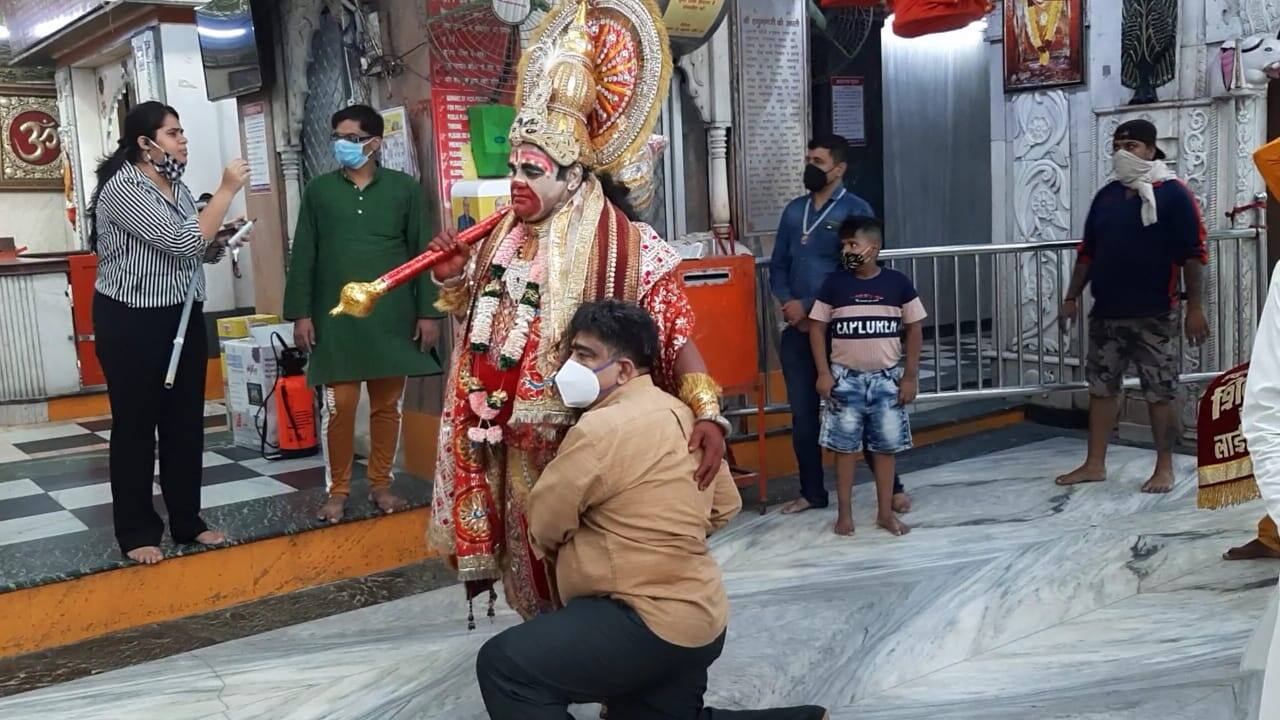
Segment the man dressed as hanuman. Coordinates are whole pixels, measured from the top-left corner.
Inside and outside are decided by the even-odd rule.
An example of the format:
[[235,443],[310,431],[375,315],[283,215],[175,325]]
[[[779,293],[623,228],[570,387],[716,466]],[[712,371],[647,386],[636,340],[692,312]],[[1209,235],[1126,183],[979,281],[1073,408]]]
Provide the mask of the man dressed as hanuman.
[[551,11],[520,63],[516,118],[510,131],[511,210],[472,250],[449,231],[433,240],[432,249],[456,252],[431,270],[441,290],[438,306],[455,317],[454,347],[446,380],[429,542],[451,560],[472,599],[502,579],[508,601],[525,619],[557,606],[553,570],[530,550],[526,517],[527,496],[583,406],[581,398],[563,397],[551,380],[563,361],[562,335],[579,304],[608,297],[638,303],[648,310],[660,329],[661,354],[655,380],[690,406],[697,419],[689,451],[704,453],[695,483],[710,481],[724,456],[728,423],[721,415],[717,389],[691,337],[695,317],[675,273],[681,257],[650,227],[636,220],[634,207],[652,200],[654,139],[650,136],[669,86],[671,63],[667,35],[650,0],[569,0]]

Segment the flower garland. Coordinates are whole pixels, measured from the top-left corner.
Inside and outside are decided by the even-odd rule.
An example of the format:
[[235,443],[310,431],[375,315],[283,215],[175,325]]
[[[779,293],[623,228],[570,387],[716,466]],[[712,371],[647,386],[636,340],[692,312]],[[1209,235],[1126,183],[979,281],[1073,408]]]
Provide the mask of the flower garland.
[[540,288],[546,271],[540,255],[535,262],[516,310],[515,321],[500,352],[499,365],[500,370],[508,370],[518,365],[526,347],[532,323],[537,314],[540,302]]
[[[509,234],[496,253],[491,263],[490,278],[477,302],[473,320],[470,347],[473,352],[484,353],[489,351],[493,338],[493,320],[497,313],[504,289],[502,280],[524,239],[524,232],[516,231]],[[544,255],[540,251],[536,256],[516,309],[515,320],[500,351],[499,369],[508,370],[518,365],[526,346],[532,322],[537,313],[540,302],[540,288],[545,279],[546,271]]]
[[492,420],[497,417],[508,396],[505,391],[499,390],[492,393],[487,392],[478,382],[473,382],[468,393],[468,405],[481,423],[471,427],[467,431],[468,437],[473,443],[495,445],[501,444],[503,437],[503,431],[501,426],[492,424]]

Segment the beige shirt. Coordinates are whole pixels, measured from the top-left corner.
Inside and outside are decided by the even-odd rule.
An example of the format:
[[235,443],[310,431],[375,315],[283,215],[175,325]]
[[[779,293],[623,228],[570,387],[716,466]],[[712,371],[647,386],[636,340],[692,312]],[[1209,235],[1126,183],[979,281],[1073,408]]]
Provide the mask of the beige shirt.
[[630,605],[654,633],[668,642],[685,647],[701,647],[714,641],[727,627],[729,607],[719,567],[708,551],[707,536],[725,525],[741,509],[741,499],[727,466],[722,464],[711,487],[700,492],[693,477],[701,456],[687,450],[695,416],[680,400],[656,387],[648,376],[641,376],[617,388],[582,416],[563,441],[555,459],[548,464],[529,496],[527,518],[535,551],[554,560],[560,599],[566,603],[577,597],[608,596]]

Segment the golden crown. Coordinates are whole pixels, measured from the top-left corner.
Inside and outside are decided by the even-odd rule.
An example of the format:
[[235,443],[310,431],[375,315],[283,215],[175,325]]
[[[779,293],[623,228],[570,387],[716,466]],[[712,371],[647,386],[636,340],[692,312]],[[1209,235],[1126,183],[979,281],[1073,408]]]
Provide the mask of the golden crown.
[[562,167],[579,162],[593,170],[612,172],[626,164],[647,142],[669,88],[671,64],[667,35],[652,0],[568,0],[550,11],[521,60],[517,93],[517,115],[509,134],[511,145],[532,144],[543,150]]

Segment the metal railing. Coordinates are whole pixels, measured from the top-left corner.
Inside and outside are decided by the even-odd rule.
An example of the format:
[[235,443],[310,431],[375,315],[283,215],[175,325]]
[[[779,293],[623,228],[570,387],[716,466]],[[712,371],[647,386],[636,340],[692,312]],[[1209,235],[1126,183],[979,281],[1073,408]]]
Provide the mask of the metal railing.
[[[1057,316],[1076,260],[1076,240],[1035,243],[949,246],[883,251],[880,260],[911,277],[927,310],[918,403],[1033,396],[1088,389],[1084,371],[1089,342],[1087,330],[1088,292],[1081,301],[1080,315],[1064,325]],[[1178,305],[1180,384],[1202,383],[1248,359],[1269,282],[1266,237],[1261,229],[1214,232],[1205,240],[1210,260],[1203,273],[1202,301],[1211,331],[1209,342],[1195,349],[1185,341],[1185,302]],[[765,373],[780,369],[777,352],[782,324],[777,304],[769,290],[769,259],[757,259],[758,340],[760,369]],[[774,399],[766,383],[764,398],[767,413],[788,413],[788,404]],[[738,406],[726,413],[734,418],[755,414],[757,408]],[[1126,387],[1137,387],[1137,379],[1126,379]]]

